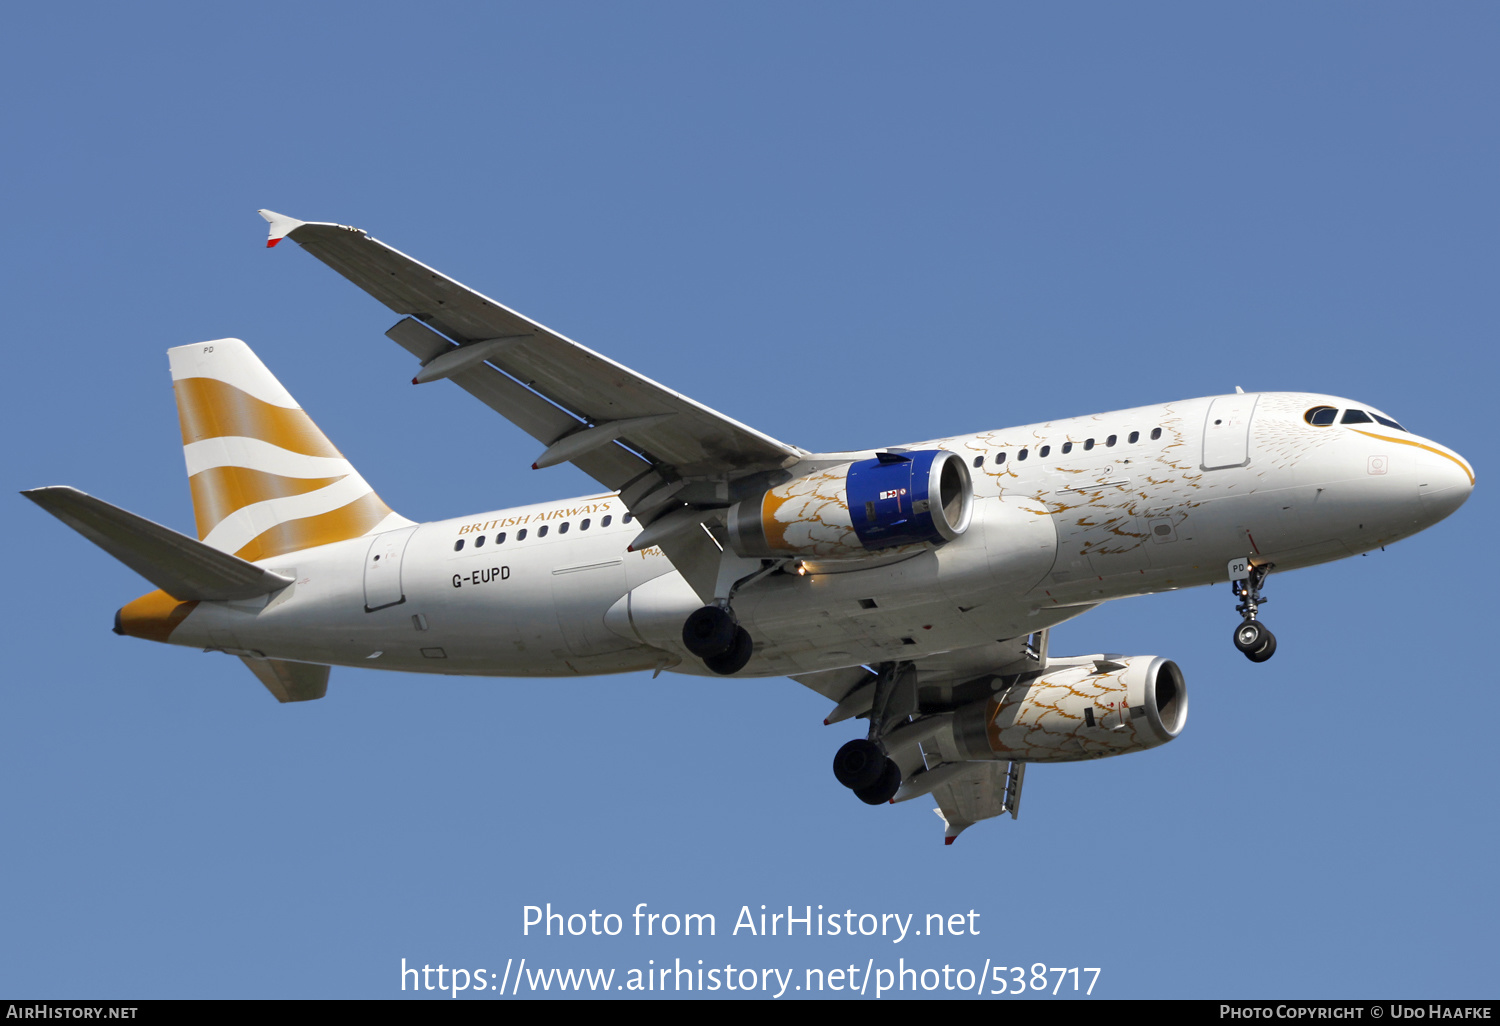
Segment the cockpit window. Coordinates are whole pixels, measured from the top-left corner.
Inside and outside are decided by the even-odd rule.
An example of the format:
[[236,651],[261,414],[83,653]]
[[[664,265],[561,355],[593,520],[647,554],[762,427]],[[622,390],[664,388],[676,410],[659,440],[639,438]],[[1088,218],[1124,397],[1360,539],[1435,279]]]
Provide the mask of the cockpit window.
[[1311,425],[1318,426],[1327,426],[1334,423],[1338,414],[1338,410],[1328,406],[1315,406],[1307,411],[1304,415],[1305,421]]
[[1405,433],[1409,433],[1403,426],[1393,420],[1372,412],[1371,414],[1377,422],[1385,426],[1390,427]]
[[1354,409],[1345,410],[1340,422],[1344,424],[1367,423],[1371,422],[1371,417],[1362,410]]

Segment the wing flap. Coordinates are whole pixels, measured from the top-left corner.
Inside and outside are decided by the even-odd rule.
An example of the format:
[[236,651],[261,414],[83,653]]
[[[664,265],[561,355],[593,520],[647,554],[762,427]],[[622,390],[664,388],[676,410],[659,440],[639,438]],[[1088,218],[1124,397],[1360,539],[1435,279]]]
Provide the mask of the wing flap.
[[20,493],[179,601],[245,599],[271,593],[293,582],[289,579],[67,486],[49,486]]

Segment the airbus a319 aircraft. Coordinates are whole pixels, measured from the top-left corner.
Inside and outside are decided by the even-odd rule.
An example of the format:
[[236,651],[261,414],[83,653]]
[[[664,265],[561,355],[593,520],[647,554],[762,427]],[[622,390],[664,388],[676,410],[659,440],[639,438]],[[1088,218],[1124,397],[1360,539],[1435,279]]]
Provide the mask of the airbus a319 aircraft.
[[193,539],[65,486],[22,493],[159,587],[117,611],[116,633],[234,655],[283,703],[324,697],[331,665],[449,674],[547,677],[651,670],[744,677],[790,676],[832,702],[826,723],[864,717],[869,730],[835,755],[835,777],[871,806],[932,794],[949,843],[974,822],[1018,810],[1027,764],[1095,759],[1153,748],[1176,738],[1186,723],[1189,695],[1179,666],[1155,655],[1051,655],[1048,630],[1108,600],[1232,580],[1238,616],[1232,643],[1255,663],[1272,658],[1277,640],[1258,617],[1266,575],[1363,553],[1418,532],[1451,514],[1469,497],[1475,474],[1463,457],[1363,402],[1325,395],[1279,392],[1222,395],[860,451],[813,452],[776,440],[627,369],[346,225],[304,222],[265,210],[271,247],[287,237],[403,317],[386,334],[420,361],[414,384],[450,380],[539,441],[538,469],[570,461],[604,488],[599,494],[421,524],[392,512],[243,342],[227,338],[168,350],[199,539]]

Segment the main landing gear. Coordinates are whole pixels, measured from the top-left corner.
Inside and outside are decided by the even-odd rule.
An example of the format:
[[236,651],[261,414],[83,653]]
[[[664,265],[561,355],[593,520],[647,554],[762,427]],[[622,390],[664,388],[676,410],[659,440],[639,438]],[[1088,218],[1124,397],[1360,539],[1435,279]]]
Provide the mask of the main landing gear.
[[868,738],[848,741],[838,752],[833,762],[834,775],[840,784],[851,789],[860,800],[871,805],[885,804],[895,797],[903,782],[903,770],[886,752],[884,738],[917,712],[916,671],[910,662],[881,663],[875,679]]
[[740,626],[732,611],[727,606],[714,605],[702,607],[688,617],[683,628],[683,642],[688,651],[700,658],[711,671],[723,675],[731,675],[744,668],[752,657],[753,641],[748,632]]
[[[743,669],[753,656],[753,638],[740,626],[730,604],[737,592],[784,568],[789,561],[764,560],[752,561],[731,559],[727,554],[720,570],[720,586],[713,603],[700,608],[689,616],[684,624],[682,634],[684,647],[692,654],[703,660],[708,669],[720,675],[732,675]],[[753,569],[730,584],[726,574],[742,569],[748,561]]]
[[886,755],[877,743],[865,739],[855,739],[845,744],[836,754],[833,764],[834,773],[839,782],[852,790],[861,801],[871,805],[885,804],[897,794],[902,782],[902,773],[898,765]]
[[1240,601],[1236,608],[1243,618],[1243,622],[1234,629],[1233,640],[1234,646],[1253,662],[1259,663],[1267,661],[1274,655],[1277,645],[1275,635],[1257,619],[1259,606],[1267,601],[1260,593],[1260,588],[1272,566],[1268,565],[1250,566],[1247,579],[1232,581],[1232,588],[1235,595]]

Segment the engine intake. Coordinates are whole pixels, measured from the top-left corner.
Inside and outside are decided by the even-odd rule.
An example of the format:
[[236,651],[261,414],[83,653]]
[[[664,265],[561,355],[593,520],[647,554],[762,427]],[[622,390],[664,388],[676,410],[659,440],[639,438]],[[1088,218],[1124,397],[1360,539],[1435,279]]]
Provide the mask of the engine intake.
[[852,557],[904,545],[953,541],[965,532],[972,516],[973,485],[964,460],[946,450],[924,450],[905,453],[881,453],[875,458],[848,463],[789,481],[732,506],[727,520],[731,547],[744,557],[808,556],[824,558]]
[[1088,760],[1154,748],[1177,737],[1187,718],[1187,695],[1183,673],[1173,661],[1153,656],[1116,657],[1094,656],[1056,661],[1072,664],[1051,670],[1029,682],[956,711],[953,724],[955,742],[967,760],[1006,759],[1040,762],[1061,762]]

